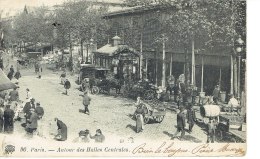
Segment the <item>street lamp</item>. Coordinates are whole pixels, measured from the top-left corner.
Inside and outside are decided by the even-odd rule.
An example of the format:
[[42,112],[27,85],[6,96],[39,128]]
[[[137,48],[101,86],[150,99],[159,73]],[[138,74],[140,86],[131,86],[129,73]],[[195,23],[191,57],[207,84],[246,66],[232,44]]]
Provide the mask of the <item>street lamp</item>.
[[238,58],[238,98],[240,98],[240,86],[241,76],[240,78],[241,72],[241,53],[243,49],[242,46],[243,48],[244,41],[242,40],[240,34],[239,37],[236,41],[237,45],[236,50]]

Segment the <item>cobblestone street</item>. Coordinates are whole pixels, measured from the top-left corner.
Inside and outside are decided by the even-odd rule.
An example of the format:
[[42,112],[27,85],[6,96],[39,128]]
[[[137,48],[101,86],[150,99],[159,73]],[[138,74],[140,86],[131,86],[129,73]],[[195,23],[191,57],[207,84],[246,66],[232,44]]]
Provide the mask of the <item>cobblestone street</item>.
[[[135,120],[131,118],[131,114],[133,114],[136,108],[134,104],[135,101],[130,99],[119,97],[121,96],[115,97],[102,94],[94,95],[89,95],[92,99],[89,107],[90,111],[90,115],[79,112],[84,109],[82,102],[82,98],[83,92],[79,91],[79,85],[76,84],[77,75],[69,75],[68,78],[71,82],[73,86],[68,90],[68,95],[64,95],[65,89],[60,83],[60,79],[59,77],[61,72],[56,72],[46,69],[43,70],[43,74],[41,79],[38,79],[33,69],[22,69],[21,71],[22,77],[19,83],[20,89],[19,87],[20,99],[25,102],[26,88],[29,88],[33,96],[36,100],[36,102],[40,102],[46,112],[43,119],[43,125],[45,136],[48,140],[48,126],[56,116],[57,117],[62,120],[68,127],[68,143],[78,136],[78,132],[81,130],[89,129],[92,134],[94,134],[96,129],[100,128],[106,137],[106,142],[119,142],[123,140],[126,140],[131,137],[135,140],[157,141],[171,140],[172,135],[176,130],[176,111],[167,109],[166,115],[164,119],[160,124],[152,121],[145,125],[145,130],[140,133],[135,133]],[[181,141],[174,139],[177,142],[206,142],[206,135],[201,128],[195,125],[191,134],[186,132],[185,140]],[[15,131],[14,135],[22,136],[26,133],[21,126],[21,122],[17,121],[15,124]]]

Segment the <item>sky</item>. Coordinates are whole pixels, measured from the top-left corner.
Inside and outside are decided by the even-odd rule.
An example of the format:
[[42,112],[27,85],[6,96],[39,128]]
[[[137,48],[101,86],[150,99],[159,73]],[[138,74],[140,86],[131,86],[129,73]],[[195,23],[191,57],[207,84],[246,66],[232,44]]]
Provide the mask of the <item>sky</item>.
[[[9,16],[12,16],[18,11],[20,11],[24,8],[25,4],[27,6],[31,6],[35,7],[44,5],[48,6],[52,6],[58,4],[60,4],[68,0],[0,0],[0,12],[3,11],[2,16],[2,18]],[[98,1],[111,2],[120,2],[124,0],[100,0]],[[8,14],[9,12],[9,15]]]

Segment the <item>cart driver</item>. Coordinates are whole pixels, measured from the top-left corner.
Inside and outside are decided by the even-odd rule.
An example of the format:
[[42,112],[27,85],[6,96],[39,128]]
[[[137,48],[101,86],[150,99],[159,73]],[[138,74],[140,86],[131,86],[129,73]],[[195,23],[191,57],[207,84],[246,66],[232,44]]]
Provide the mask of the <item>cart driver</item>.
[[141,104],[138,105],[136,111],[135,110],[136,124],[136,130],[137,128],[136,132],[138,133],[143,131],[144,129],[144,124],[145,108],[144,109],[145,105],[141,103]]

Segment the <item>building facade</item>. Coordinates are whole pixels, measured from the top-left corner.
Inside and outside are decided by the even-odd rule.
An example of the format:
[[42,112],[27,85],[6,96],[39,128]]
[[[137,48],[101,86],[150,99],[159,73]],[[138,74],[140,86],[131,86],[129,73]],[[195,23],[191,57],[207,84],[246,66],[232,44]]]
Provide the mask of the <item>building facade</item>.
[[[231,75],[233,71],[231,65],[233,66],[234,62],[232,61],[233,47],[229,46],[217,47],[210,50],[206,50],[200,49],[202,44],[201,45],[199,38],[194,40],[193,44],[186,46],[176,46],[170,35],[163,28],[162,23],[175,12],[174,8],[167,8],[159,6],[152,6],[148,7],[134,7],[132,8],[110,13],[104,16],[107,20],[110,26],[110,30],[108,32],[109,37],[108,41],[112,41],[111,38],[118,34],[122,39],[123,43],[132,47],[141,53],[142,57],[140,59],[140,77],[149,79],[150,81],[158,86],[167,86],[167,78],[170,76],[177,78],[184,73],[189,81],[198,88],[198,91],[203,91],[210,95],[216,85],[220,85],[222,91],[230,92],[231,86],[233,83]],[[166,38],[162,37],[162,33],[166,34]]]

